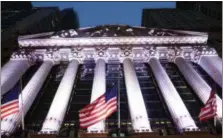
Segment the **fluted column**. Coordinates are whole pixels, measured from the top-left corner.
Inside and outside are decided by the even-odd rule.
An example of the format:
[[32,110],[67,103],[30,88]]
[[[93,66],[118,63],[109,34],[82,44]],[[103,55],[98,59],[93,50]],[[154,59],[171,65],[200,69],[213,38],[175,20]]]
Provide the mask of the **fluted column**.
[[73,86],[76,76],[78,68],[79,62],[76,60],[71,60],[66,70],[59,86],[55,95],[52,103],[50,107],[49,111],[45,120],[42,127],[41,132],[53,131],[57,133],[58,133],[62,124],[67,108],[70,98]]
[[[93,86],[91,94],[91,103],[95,100],[100,96],[105,93],[106,89],[106,80],[105,69],[106,71],[105,65],[105,61],[102,59],[98,59],[100,60],[97,60],[95,69],[94,74]],[[105,121],[103,121],[105,120],[101,121],[87,128],[88,132],[95,131],[100,132],[104,132],[105,130]]]
[[[196,94],[197,94],[201,101],[205,104],[207,101],[209,97],[211,92],[211,88],[205,81],[194,69],[188,62],[183,59],[185,58],[179,57],[175,59],[175,63],[178,67],[181,72],[188,83],[192,88]],[[217,114],[218,118],[222,118],[222,101],[219,96],[216,95],[217,103]]]
[[139,132],[146,131],[152,131],[151,128],[145,105],[144,101],[139,84],[133,64],[131,60],[132,59],[126,59],[123,61],[124,71],[125,81],[127,92],[128,104],[131,117],[131,118],[133,129]]
[[149,61],[150,66],[160,89],[166,104],[167,104],[168,109],[175,123],[179,130],[186,129],[190,129],[197,128],[197,127],[195,123],[188,111],[181,98],[175,88],[173,84],[168,76],[166,72],[160,63],[160,61],[156,58],[151,58]]
[[206,71],[219,86],[222,87],[222,59],[220,57],[216,56],[202,56],[198,64]]
[[10,60],[2,67],[1,72],[1,95],[5,94],[7,92],[12,88],[13,88],[20,78],[26,71],[29,67],[30,66],[28,60],[26,59],[18,59],[20,60],[16,59],[17,60],[13,59],[15,60]]
[[[43,84],[53,65],[53,62],[49,60],[45,61],[43,63],[31,79],[22,91],[24,112],[24,114],[25,116],[34,101]],[[12,134],[15,130],[18,125],[21,124],[22,116],[22,110],[21,93],[19,96],[19,106],[20,110],[19,113],[13,114],[5,118],[1,121],[1,134],[5,133]]]

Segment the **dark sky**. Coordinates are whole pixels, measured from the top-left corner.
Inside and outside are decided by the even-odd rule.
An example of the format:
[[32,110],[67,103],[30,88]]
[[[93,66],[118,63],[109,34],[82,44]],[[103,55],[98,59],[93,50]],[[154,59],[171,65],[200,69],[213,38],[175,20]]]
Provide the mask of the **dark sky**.
[[77,13],[78,13],[79,19],[80,27],[85,27],[98,25],[107,24],[126,24],[130,25],[139,26],[141,25],[142,9],[145,8],[175,8],[176,4],[175,2],[44,2],[38,1],[40,2],[32,2],[33,6],[36,7],[42,7],[57,6],[61,9],[68,8],[72,8],[72,6]]

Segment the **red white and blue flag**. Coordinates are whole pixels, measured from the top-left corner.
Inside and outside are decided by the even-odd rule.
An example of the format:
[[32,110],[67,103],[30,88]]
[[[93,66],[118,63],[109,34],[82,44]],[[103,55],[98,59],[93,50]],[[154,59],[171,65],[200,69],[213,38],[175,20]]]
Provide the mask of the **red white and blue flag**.
[[208,100],[203,108],[201,108],[201,110],[199,114],[199,120],[202,121],[208,120],[215,117],[216,115],[217,110],[216,97],[214,92],[212,91]]
[[92,125],[101,121],[102,120],[106,119],[109,116],[114,112],[117,110],[117,87],[114,86],[114,87],[109,90],[99,97],[94,101],[90,104],[86,106],[82,109],[79,112],[79,117],[80,127],[83,128],[87,128]]
[[1,100],[1,120],[10,115],[19,112],[19,100],[18,100],[20,89],[19,85],[21,84],[17,83],[14,87],[5,94],[3,96]]

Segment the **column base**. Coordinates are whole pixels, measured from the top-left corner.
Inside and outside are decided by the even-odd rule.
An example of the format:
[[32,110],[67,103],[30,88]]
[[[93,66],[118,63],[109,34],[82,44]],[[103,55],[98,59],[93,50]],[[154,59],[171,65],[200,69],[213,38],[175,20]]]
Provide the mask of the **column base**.
[[55,138],[58,136],[55,134],[28,134],[28,138]]
[[155,137],[160,137],[160,134],[157,132],[145,132],[135,133],[135,132],[131,134],[132,135],[127,137],[134,138],[146,138],[147,137],[152,138],[150,137],[154,138],[152,137],[157,138]]
[[219,138],[222,136],[220,135],[214,135],[209,133],[211,132],[205,131],[191,131],[187,132],[183,132],[182,137],[188,138],[186,137],[190,138],[188,137],[193,138],[199,138],[197,137],[204,138]]
[[83,132],[79,131],[79,137],[82,138],[104,138],[108,137],[108,133],[107,132],[103,133],[91,133]]
[[183,135],[198,135],[196,136],[203,135],[209,135],[209,132],[207,131],[186,131],[188,132],[183,132]]
[[[207,131],[191,131],[189,132],[185,132],[181,135],[168,135],[164,137],[167,138],[180,138],[178,137],[187,138],[199,138],[197,137],[204,138],[221,138],[221,135],[213,135],[211,134]],[[124,137],[135,138],[148,138],[146,137],[153,138],[162,138],[165,136],[161,136],[158,132],[146,132],[142,133],[131,133],[131,135],[130,136],[126,136]],[[110,138],[113,136],[108,136],[110,135],[106,132],[107,133],[92,133],[80,132],[79,130],[79,138]],[[54,134],[28,134],[28,138],[57,138],[59,137]],[[64,137],[67,138],[69,137]]]

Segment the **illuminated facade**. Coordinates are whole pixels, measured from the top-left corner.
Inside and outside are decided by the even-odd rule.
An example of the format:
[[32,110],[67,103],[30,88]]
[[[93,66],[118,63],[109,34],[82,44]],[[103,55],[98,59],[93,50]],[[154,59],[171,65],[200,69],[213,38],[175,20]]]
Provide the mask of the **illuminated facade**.
[[[195,132],[205,131],[213,125],[212,121],[204,123],[200,123],[198,119],[198,114],[200,109],[207,100],[213,87],[217,91],[218,119],[220,121],[222,117],[221,91],[222,87],[222,62],[215,50],[207,45],[208,34],[204,33],[187,31],[181,31],[114,25],[106,25],[89,28],[83,28],[76,30],[65,30],[58,32],[53,32],[23,36],[18,38],[20,49],[12,54],[11,59],[2,69],[1,74],[1,83],[2,95],[12,88],[21,77],[23,81],[23,98],[25,118],[25,126],[31,132],[35,132],[39,134],[49,134],[68,135],[72,133],[77,136],[80,131],[78,121],[78,111],[104,93],[112,83],[120,80],[120,96],[121,128],[126,131],[139,134],[146,133],[160,132],[161,135],[168,135],[189,132]],[[104,133],[111,132],[117,127],[117,114],[113,113],[109,118],[94,125],[82,131],[88,133]],[[5,134],[10,134],[14,133],[21,123],[21,111],[20,113],[9,116],[1,121],[1,132]]]

